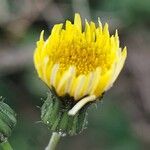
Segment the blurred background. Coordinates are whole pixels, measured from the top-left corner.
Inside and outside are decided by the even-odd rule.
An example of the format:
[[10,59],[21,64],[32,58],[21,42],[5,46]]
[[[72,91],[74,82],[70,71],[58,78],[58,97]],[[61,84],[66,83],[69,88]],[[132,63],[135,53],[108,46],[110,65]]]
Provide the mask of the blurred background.
[[73,20],[74,14],[75,12],[79,12],[83,18],[97,22],[97,17],[101,18],[102,23],[108,22],[110,27],[110,32],[113,34],[116,28],[119,30],[119,34],[122,47],[127,46],[128,50],[128,57],[125,66],[113,88],[108,92],[105,95],[102,102],[98,104],[97,108],[93,105],[89,110],[89,122],[88,129],[86,130],[80,135],[72,137],[66,137],[62,139],[58,147],[58,150],[129,150],[150,150],[150,98],[150,40],[150,0],[63,0],[0,0],[0,94],[11,107],[16,111],[17,115],[18,123],[10,139],[10,142],[14,148],[14,150],[43,150],[49,140],[51,133],[45,126],[40,123],[40,110],[39,108],[42,104],[42,99],[44,99],[48,90],[39,79],[34,68],[32,59],[34,50],[41,30],[45,30],[46,34],[45,38],[49,35],[52,27],[55,23],[64,22],[66,18]]

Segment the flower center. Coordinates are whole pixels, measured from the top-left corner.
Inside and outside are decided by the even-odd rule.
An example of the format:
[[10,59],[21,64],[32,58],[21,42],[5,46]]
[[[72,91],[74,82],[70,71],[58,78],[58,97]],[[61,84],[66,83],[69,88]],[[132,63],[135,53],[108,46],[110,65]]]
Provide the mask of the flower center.
[[84,44],[84,41],[76,42],[78,41],[72,41],[71,44],[67,44],[65,43],[61,45],[58,48],[61,50],[56,50],[54,54],[53,52],[53,56],[52,58],[54,63],[55,65],[55,63],[60,65],[60,69],[63,71],[64,71],[71,66],[75,66],[77,75],[82,74],[87,74],[90,72],[94,71],[97,67],[101,67],[102,71],[102,74],[106,72],[111,66],[111,65],[114,60],[114,54],[113,54],[109,51],[102,51],[97,45],[96,47],[96,43],[92,43],[88,44],[85,42]]

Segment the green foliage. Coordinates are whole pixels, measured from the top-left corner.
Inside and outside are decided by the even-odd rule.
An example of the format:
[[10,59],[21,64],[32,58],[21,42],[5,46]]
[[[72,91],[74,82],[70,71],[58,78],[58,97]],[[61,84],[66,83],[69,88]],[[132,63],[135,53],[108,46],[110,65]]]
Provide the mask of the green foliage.
[[[99,141],[98,144],[95,140],[91,138],[89,139],[92,140],[93,145],[94,143],[96,144],[95,147],[100,147],[105,150],[127,150],[125,149],[132,150],[139,150],[141,149],[140,145],[141,145],[137,138],[133,136],[133,132],[130,126],[129,121],[126,117],[126,116],[122,111],[117,105],[113,103],[113,98],[110,97],[110,99],[105,99],[104,97],[104,102],[100,103],[97,109],[92,113],[90,111],[90,119],[89,126],[90,131],[89,135]],[[93,111],[94,107],[90,110]]]
[[6,103],[5,104],[1,98],[0,105],[0,142],[4,142],[6,140],[11,136],[12,130],[13,130],[15,126],[17,121],[16,118],[16,114]]

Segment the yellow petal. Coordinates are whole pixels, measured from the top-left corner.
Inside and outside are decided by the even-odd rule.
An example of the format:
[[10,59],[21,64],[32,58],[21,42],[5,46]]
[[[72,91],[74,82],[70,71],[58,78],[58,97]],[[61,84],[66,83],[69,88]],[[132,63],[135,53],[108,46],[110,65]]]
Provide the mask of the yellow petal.
[[77,12],[75,15],[74,21],[74,25],[79,29],[77,30],[82,31],[81,17],[80,16]]

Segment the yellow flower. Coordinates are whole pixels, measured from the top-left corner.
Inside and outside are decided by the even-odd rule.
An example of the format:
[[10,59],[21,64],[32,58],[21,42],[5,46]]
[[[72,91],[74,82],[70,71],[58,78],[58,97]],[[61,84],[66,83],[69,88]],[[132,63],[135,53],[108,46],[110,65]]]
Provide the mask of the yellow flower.
[[50,88],[54,87],[55,90],[58,95],[61,96],[68,94],[72,97],[77,101],[81,99],[86,96],[90,96],[91,101],[100,96],[107,90],[111,87],[118,76],[124,64],[127,54],[126,47],[122,50],[119,45],[119,38],[116,30],[115,35],[110,35],[107,22],[103,27],[99,19],[97,28],[94,22],[89,23],[85,19],[85,27],[86,28],[82,29],[81,19],[79,14],[75,14],[74,24],[67,20],[63,28],[63,24],[58,24],[54,25],[50,35],[46,41],[43,39],[44,31],[41,32],[41,35],[34,53],[34,64],[39,76]]

